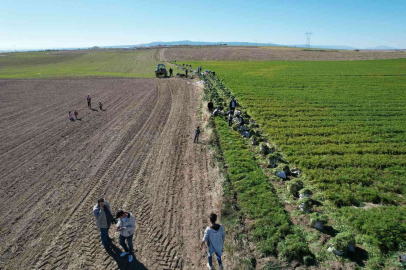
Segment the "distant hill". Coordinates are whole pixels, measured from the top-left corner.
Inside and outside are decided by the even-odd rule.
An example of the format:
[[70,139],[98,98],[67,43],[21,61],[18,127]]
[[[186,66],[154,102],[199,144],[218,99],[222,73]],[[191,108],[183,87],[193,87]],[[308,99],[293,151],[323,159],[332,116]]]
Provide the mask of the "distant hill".
[[[229,46],[272,46],[289,47],[293,47],[306,48],[306,44],[288,45],[279,44],[271,43],[264,43],[242,42],[224,42],[226,41],[218,42],[208,42],[198,41],[182,40],[184,41],[179,41],[165,42],[161,41],[142,44],[132,46],[143,46],[147,47],[154,46],[160,46],[158,45],[164,46],[187,45],[197,46],[202,45],[221,45],[226,44]],[[311,48],[330,49],[346,50],[350,50],[361,49],[357,48],[348,46],[336,45],[312,45]],[[366,48],[369,50],[395,50],[398,48],[383,46],[380,46],[372,48]],[[110,47],[115,47],[114,45]]]
[[[343,50],[354,50],[358,48],[348,46],[332,45],[313,45],[309,47],[313,49],[317,48],[318,49],[326,49]],[[300,45],[291,45],[288,47],[297,47],[306,48],[307,46],[302,44]]]
[[204,45],[223,45],[225,44],[229,46],[284,46],[272,43],[260,43],[240,42],[212,42],[194,41],[184,40],[182,41],[164,42],[160,41],[143,44],[136,45],[139,46],[143,46],[147,47],[152,46],[157,46],[161,45],[165,46],[186,45],[191,45],[195,46]]
[[398,49],[394,47],[382,46],[376,46],[378,47],[365,48],[368,50],[396,50]]
[[[264,43],[242,42],[211,42],[197,41],[184,40],[180,41],[174,41],[168,42],[160,41],[154,42],[135,45],[124,45],[102,46],[97,46],[103,48],[130,48],[144,46],[142,47],[163,46],[172,46],[181,45],[185,46],[189,45],[194,46],[224,45],[231,46],[268,46],[287,47],[291,47],[306,48],[305,44],[290,45],[286,45],[271,43]],[[334,45],[313,45],[309,47],[312,49],[322,49],[345,50],[349,50],[362,49],[348,46]],[[381,46],[376,46],[378,47],[364,48],[364,50],[399,50],[395,47]],[[88,49],[90,48],[69,48],[66,50]],[[11,52],[15,50],[0,50],[0,52]],[[21,49],[17,51],[30,51],[30,49]],[[63,49],[61,48],[50,48],[53,49]],[[38,51],[38,49],[33,49],[33,51]]]

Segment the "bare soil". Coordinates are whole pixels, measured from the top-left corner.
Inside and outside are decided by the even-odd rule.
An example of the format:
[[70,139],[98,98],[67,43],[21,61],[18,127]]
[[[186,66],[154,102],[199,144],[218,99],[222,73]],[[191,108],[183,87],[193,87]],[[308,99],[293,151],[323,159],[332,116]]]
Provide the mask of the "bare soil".
[[172,48],[167,48],[163,50],[163,54],[161,58],[167,61],[329,61],[352,60],[396,59],[401,58],[406,58],[406,51],[381,51],[363,50],[359,51],[341,50],[321,50],[323,49],[307,50],[300,48],[268,47],[225,47],[214,46],[210,47],[194,47]]
[[[193,144],[194,130],[197,124],[196,116],[200,89],[180,79],[157,79],[85,78],[80,79],[29,80],[0,80],[0,197],[2,201],[0,211],[0,269],[202,269],[206,264],[205,252],[198,249],[199,241],[207,224],[206,218],[209,212],[216,209],[215,202],[218,187],[209,171],[214,167],[204,142]],[[120,208],[134,213],[137,227],[134,239],[136,260],[130,263],[124,258],[119,257],[118,233],[112,227],[109,234],[117,248],[109,254],[104,251],[91,209],[102,196],[111,204],[113,214]],[[68,119],[68,111],[78,110],[80,120],[72,122]],[[88,93],[92,98],[93,110],[87,109],[86,98]],[[96,106],[99,101],[103,103],[103,111]]]

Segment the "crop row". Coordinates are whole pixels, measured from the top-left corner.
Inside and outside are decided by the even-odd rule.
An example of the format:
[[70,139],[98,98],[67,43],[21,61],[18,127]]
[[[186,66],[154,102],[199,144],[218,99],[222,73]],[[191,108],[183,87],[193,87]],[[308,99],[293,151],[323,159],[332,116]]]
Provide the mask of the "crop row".
[[251,227],[251,233],[255,241],[258,242],[260,249],[264,254],[277,254],[277,244],[285,238],[291,231],[291,221],[283,206],[279,201],[265,174],[255,161],[253,154],[242,139],[240,135],[229,128],[227,123],[222,118],[215,118],[214,121],[219,137],[221,147],[225,162],[228,167],[229,177],[234,189],[237,199],[237,203],[241,210],[248,219],[253,220]]
[[[260,125],[268,136],[268,140],[274,142],[283,152],[287,161],[299,166],[316,192],[315,198],[325,202],[329,201],[346,210],[336,213],[346,224],[354,223],[356,231],[371,238],[384,251],[395,250],[402,241],[406,241],[402,219],[391,219],[391,226],[375,226],[373,218],[368,218],[369,212],[377,219],[390,217],[384,213],[386,209],[396,217],[404,214],[404,206],[383,207],[379,210],[364,210],[343,207],[352,205],[359,206],[367,202],[400,205],[404,205],[406,196],[406,157],[405,153],[406,129],[406,96],[403,91],[406,87],[406,59],[380,61],[326,62],[197,62],[189,63],[216,71],[216,75],[231,89],[237,100]],[[392,232],[383,231],[395,227],[403,229],[394,231],[399,234],[393,244],[389,244],[390,239],[395,239]],[[379,238],[385,239],[381,244]]]

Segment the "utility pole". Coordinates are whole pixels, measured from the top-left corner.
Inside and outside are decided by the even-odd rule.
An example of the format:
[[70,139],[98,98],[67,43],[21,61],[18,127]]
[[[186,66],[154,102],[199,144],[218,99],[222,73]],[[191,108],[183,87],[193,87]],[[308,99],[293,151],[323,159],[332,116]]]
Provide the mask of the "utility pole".
[[310,32],[306,32],[305,34],[306,36],[306,40],[307,38],[306,43],[306,48],[310,48],[310,41],[311,35],[314,33]]

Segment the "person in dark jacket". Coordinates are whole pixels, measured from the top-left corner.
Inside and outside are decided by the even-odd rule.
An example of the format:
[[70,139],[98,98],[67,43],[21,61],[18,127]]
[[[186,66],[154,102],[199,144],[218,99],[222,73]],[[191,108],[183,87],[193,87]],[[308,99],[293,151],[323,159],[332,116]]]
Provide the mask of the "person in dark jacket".
[[232,99],[229,104],[230,110],[232,113],[233,115],[236,108],[237,103],[236,102],[234,99],[234,97],[232,97]]
[[94,206],[93,210],[93,214],[95,218],[96,224],[100,231],[101,240],[103,247],[107,250],[108,250],[109,244],[109,236],[108,232],[111,225],[111,224],[116,222],[113,216],[112,216],[110,207],[107,201],[106,202],[104,198],[98,199],[98,203]]
[[186,79],[188,76],[188,69],[185,70],[186,75]]
[[199,125],[195,131],[194,143],[198,142],[200,132],[200,128]]
[[232,126],[233,116],[231,112],[230,112],[228,116],[228,120],[229,126]]
[[245,124],[244,121],[243,117],[240,115],[239,116],[239,122],[240,126],[243,126]]
[[169,69],[170,77],[174,76],[173,75],[173,69],[171,68]]
[[91,98],[89,94],[87,97],[87,102],[88,108],[91,108]]
[[212,112],[214,108],[214,105],[211,99],[208,103],[208,109],[211,113]]

